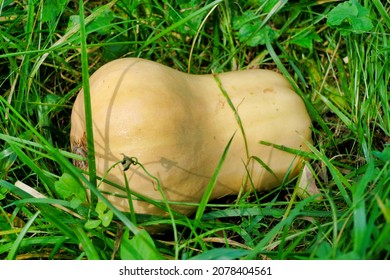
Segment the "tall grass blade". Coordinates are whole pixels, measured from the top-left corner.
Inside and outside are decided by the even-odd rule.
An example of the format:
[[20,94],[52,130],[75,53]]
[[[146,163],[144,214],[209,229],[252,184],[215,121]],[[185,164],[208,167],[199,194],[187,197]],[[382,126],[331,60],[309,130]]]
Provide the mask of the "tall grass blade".
[[164,29],[156,35],[152,34],[151,35],[149,39],[145,41],[145,42],[138,50],[139,54],[147,47],[151,44],[158,40],[160,38],[164,37],[175,29],[201,14],[209,10],[214,8],[214,6],[218,5],[225,0],[216,0],[206,5],[198,10],[194,10],[194,11],[191,15],[180,20],[175,23],[167,28]]
[[25,225],[12,245],[8,254],[6,258],[8,260],[14,260],[16,257],[18,250],[19,247],[24,237],[27,233],[29,229],[32,225],[36,218],[39,216],[40,212],[38,210],[29,220]]
[[305,207],[316,199],[316,197],[312,196],[298,203],[295,207],[290,213],[290,215],[281,221],[270,230],[253,249],[246,257],[245,259],[256,259],[256,255],[260,253],[262,251],[266,249],[268,243],[270,243],[276,236],[276,235],[282,231],[284,227],[288,227]]
[[[35,204],[40,209],[42,217],[43,216],[60,230],[63,234],[74,242],[77,242],[77,238],[74,233],[73,229],[68,225],[69,219],[63,213],[63,212],[56,209],[54,207],[43,204]],[[5,188],[24,199],[29,199],[33,198],[32,196],[19,188],[8,182],[0,179],[0,186]],[[68,221],[66,224],[65,221]],[[77,220],[73,220],[74,222]]]
[[369,244],[368,244],[371,235],[367,226],[367,213],[365,197],[369,183],[373,179],[374,173],[374,166],[372,162],[368,164],[368,168],[366,172],[359,182],[352,186],[353,210],[354,227],[353,228],[354,251],[361,259],[365,259],[365,254]]
[[244,146],[246,154],[247,159],[245,160],[249,160],[249,153],[247,141],[245,131],[239,114],[237,110],[229,96],[229,95],[223,86],[221,81],[218,76],[219,75],[213,75],[214,78],[217,84],[219,89],[227,101],[228,104],[234,114],[241,133],[244,141]]
[[266,44],[267,49],[273,60],[286,79],[290,82],[295,91],[303,100],[309,113],[312,118],[313,119],[317,121],[322,128],[327,134],[327,135],[332,136],[333,134],[332,132],[329,128],[325,123],[323,119],[312,103],[304,94],[297,84],[291,76],[289,72],[283,64],[274,49],[271,43],[267,39]]
[[[87,49],[87,36],[85,27],[84,16],[84,1],[80,0],[79,3],[80,11],[79,9],[80,21],[80,28],[81,50],[82,81],[83,86],[84,100],[85,121],[85,125],[87,142],[88,164],[89,174],[88,172],[90,182],[93,187],[97,187],[96,176],[96,168],[95,153],[94,144],[93,127],[92,112],[90,92],[89,75],[89,67]],[[97,200],[96,196],[93,193],[91,196],[91,208],[96,204]]]
[[217,166],[205,190],[205,191],[198,208],[195,215],[195,220],[194,227],[192,228],[196,229],[199,225],[201,221],[203,215],[212,193],[217,181],[218,176],[224,162],[228,153],[229,149],[235,135],[236,134],[233,134],[225,148],[223,153]]
[[95,248],[95,246],[90,238],[83,229],[81,225],[75,225],[73,228],[76,235],[77,236],[83,251],[86,253],[88,259],[91,260],[99,260],[100,258]]
[[198,255],[194,257],[190,258],[190,260],[232,260],[239,259],[248,255],[250,251],[248,250],[243,249],[223,248],[214,248],[216,249],[209,250]]

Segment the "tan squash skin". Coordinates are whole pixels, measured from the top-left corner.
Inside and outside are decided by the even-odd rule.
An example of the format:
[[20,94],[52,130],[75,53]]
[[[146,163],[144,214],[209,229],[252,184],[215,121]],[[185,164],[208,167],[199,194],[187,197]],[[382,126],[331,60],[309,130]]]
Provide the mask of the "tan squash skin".
[[[221,91],[213,75],[189,75],[151,61],[134,58],[126,58],[113,61],[103,66],[92,75],[90,79],[97,173],[101,177],[115,163],[121,160],[124,154],[130,157],[136,157],[148,171],[159,179],[164,193],[168,200],[176,202],[199,202],[210,179],[230,138],[236,132],[228,154],[220,173],[211,199],[231,194],[238,194],[244,185],[247,172],[245,166],[248,161],[243,138],[233,111]],[[258,163],[252,160],[248,167],[251,173],[251,180],[258,191],[271,189],[279,185],[288,170],[292,170],[290,177],[297,175],[302,158],[259,143],[261,140],[296,149],[307,151],[305,141],[311,142],[311,122],[303,102],[281,75],[269,70],[246,70],[225,73],[217,75],[239,114],[246,136],[250,156],[257,156],[271,168],[277,177],[268,172]],[[85,153],[85,129],[83,91],[81,91],[74,104],[71,119],[71,143],[73,151],[81,154]],[[160,200],[161,196],[154,181],[144,173],[139,166],[132,166],[126,172],[130,189],[150,198]],[[164,211],[143,201],[133,200],[135,211],[139,213],[164,215]],[[109,172],[106,179],[124,186],[123,167],[119,165]],[[108,196],[112,203],[123,211],[129,211],[128,199],[112,196]],[[188,215],[194,211],[194,207],[172,205],[173,209]],[[101,184],[101,190],[122,194],[119,190],[107,184]]]

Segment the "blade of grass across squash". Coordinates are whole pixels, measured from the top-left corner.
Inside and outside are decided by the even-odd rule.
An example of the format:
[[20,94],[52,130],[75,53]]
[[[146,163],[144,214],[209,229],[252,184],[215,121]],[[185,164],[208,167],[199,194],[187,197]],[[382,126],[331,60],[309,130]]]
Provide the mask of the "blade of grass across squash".
[[[265,141],[262,141],[262,140],[258,143],[266,146],[270,146],[279,150],[299,156],[312,159],[313,160],[318,158],[310,152],[306,152],[298,149],[291,148],[281,145],[279,145]],[[306,140],[305,143],[308,143]],[[269,171],[268,168],[267,171]]]
[[234,105],[227,92],[224,88],[221,81],[218,76],[219,75],[213,75],[214,78],[218,86],[218,87],[225,98],[226,99],[229,106],[234,113],[237,123],[240,129],[240,131],[243,137],[244,142],[244,146],[247,159],[245,160],[249,160],[249,153],[247,141],[245,131],[240,117],[237,110]]
[[206,207],[216,183],[219,173],[226,158],[229,149],[235,135],[235,132],[233,135],[226,146],[218,164],[206,188],[203,196],[200,203],[195,216],[194,230],[198,227],[201,220]]

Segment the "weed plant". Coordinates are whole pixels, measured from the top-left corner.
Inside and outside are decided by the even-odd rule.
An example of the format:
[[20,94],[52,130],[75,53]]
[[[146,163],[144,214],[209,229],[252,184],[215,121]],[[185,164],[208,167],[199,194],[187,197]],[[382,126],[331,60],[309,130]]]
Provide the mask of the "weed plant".
[[[148,0],[77,1],[73,0],[33,0],[23,1],[1,0],[0,8],[0,259],[305,259],[390,259],[390,19],[390,1],[365,1],[209,0],[154,1]],[[69,138],[71,108],[79,89],[88,87],[88,76],[104,63],[120,57],[140,57],[156,61],[184,72],[206,74],[242,69],[264,68],[282,72],[305,102],[313,122],[313,143],[306,167],[308,172],[299,176],[312,176],[319,194],[299,192],[301,178],[288,181],[269,193],[249,193],[214,201],[202,200],[196,213],[191,217],[174,216],[166,218],[146,217],[120,212],[107,201],[97,189],[95,169],[89,168],[89,180],[71,162],[82,158],[70,151]],[[174,229],[163,235],[149,235],[142,227],[151,225],[174,225]],[[99,202],[90,207],[86,204],[85,186]],[[209,185],[209,191],[218,173],[218,167]]]

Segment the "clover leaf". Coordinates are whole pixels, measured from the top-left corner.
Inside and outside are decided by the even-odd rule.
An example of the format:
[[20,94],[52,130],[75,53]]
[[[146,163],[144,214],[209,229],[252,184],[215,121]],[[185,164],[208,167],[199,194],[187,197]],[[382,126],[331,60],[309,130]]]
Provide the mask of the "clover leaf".
[[341,35],[345,36],[352,33],[359,34],[364,33],[369,31],[373,28],[373,24],[369,16],[369,10],[357,2],[357,0],[349,0],[351,1],[341,3],[334,8],[330,11],[327,18],[327,22],[328,26],[335,28],[340,31]]

